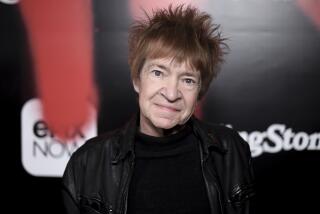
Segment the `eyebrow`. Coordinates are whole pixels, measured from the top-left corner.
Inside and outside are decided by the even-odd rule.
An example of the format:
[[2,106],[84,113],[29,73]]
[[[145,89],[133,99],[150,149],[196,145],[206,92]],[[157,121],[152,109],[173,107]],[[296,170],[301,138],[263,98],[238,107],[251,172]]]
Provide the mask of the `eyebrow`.
[[179,75],[181,76],[185,76],[196,77],[198,76],[193,73],[195,72],[183,72]]
[[154,66],[157,67],[158,67],[164,70],[169,71],[171,70],[166,66],[161,64],[151,63],[153,64],[151,64],[147,67],[148,69]]
[[[167,71],[170,72],[170,68],[169,68],[166,66],[162,64],[154,63],[152,63],[146,67],[149,69],[154,66]],[[187,76],[196,78],[198,76],[194,74],[196,72],[192,72],[184,71],[180,73],[179,76]]]

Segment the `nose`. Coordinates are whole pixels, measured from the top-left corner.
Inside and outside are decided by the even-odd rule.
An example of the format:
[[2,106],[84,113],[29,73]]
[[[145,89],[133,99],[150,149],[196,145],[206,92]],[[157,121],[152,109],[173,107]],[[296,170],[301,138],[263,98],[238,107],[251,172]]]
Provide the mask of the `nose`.
[[169,102],[174,102],[180,99],[182,94],[181,93],[178,87],[178,81],[177,81],[173,79],[172,80],[168,80],[165,85],[162,89],[161,91],[161,95]]

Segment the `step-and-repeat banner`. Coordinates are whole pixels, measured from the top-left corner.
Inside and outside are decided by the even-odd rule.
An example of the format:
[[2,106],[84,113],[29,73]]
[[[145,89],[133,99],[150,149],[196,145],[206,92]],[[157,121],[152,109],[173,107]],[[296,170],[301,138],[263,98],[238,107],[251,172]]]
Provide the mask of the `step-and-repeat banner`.
[[127,47],[128,28],[132,19],[143,16],[142,8],[147,11],[173,4],[185,3],[194,5],[211,14],[215,23],[220,24],[223,36],[227,38],[230,51],[218,77],[214,80],[197,113],[205,121],[233,127],[250,145],[257,182],[257,194],[253,205],[254,213],[264,214],[303,213],[316,213],[320,210],[318,206],[320,187],[319,183],[320,143],[320,0],[217,0],[153,1],[147,0],[107,1],[93,0],[48,1],[32,0],[27,1],[9,0],[0,0],[0,56],[2,111],[2,146],[3,168],[2,175],[6,191],[5,197],[10,209],[18,208],[31,213],[63,213],[60,192],[60,179],[70,155],[88,139],[99,134],[119,127],[137,111],[137,104],[130,78]]

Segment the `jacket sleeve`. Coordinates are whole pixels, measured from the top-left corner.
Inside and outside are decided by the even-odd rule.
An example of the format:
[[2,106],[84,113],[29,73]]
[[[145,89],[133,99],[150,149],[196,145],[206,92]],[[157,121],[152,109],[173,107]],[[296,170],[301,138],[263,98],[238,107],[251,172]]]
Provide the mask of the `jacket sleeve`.
[[76,195],[76,186],[75,171],[75,167],[72,163],[72,162],[71,158],[68,163],[62,178],[62,185],[61,189],[62,195],[62,199],[66,214],[80,214],[79,203],[77,200]]
[[69,191],[64,187],[62,187],[62,196],[63,204],[65,209],[65,213],[68,214],[80,214],[79,206],[78,205],[75,200],[71,195]]
[[251,153],[249,145],[236,131],[235,134],[235,141],[240,145],[239,149],[243,150],[243,164],[244,164],[242,168],[244,173],[243,176],[246,180],[245,185],[238,189],[238,191],[235,191],[235,198],[233,198],[237,201],[235,204],[239,203],[238,204],[243,209],[240,209],[240,213],[243,214],[247,214],[254,213],[252,204],[253,205],[255,197],[255,179],[253,166]]

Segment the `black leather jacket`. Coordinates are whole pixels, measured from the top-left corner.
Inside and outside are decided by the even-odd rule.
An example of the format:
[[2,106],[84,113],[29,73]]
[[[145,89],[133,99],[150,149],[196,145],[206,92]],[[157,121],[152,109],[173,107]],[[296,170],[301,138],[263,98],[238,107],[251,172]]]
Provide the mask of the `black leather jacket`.
[[[75,152],[68,163],[62,179],[63,189],[63,199],[68,214],[105,214],[109,213],[118,214],[125,214],[127,210],[127,206],[128,188],[133,170],[135,157],[134,148],[134,139],[136,127],[136,119],[134,118],[124,128],[91,139]],[[205,124],[195,118],[191,118],[193,130],[198,139],[201,155],[201,162],[202,170],[206,186],[212,214],[249,214],[249,198],[254,194],[253,187],[253,172],[251,162],[251,157],[248,144],[239,136],[237,132],[223,126]]]

